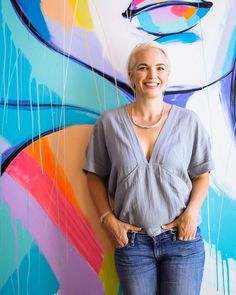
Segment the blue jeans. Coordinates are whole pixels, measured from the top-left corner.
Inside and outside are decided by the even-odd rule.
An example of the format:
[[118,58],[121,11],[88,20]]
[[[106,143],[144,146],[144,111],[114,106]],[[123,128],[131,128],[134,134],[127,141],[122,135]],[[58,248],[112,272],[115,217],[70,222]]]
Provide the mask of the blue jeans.
[[122,289],[125,295],[199,295],[202,279],[205,257],[204,244],[200,233],[200,229],[198,228],[194,241],[184,241],[178,240],[176,232],[170,231],[164,232],[157,236],[152,238],[145,234],[141,233],[132,233],[128,232],[129,244],[122,248],[116,248],[115,253],[115,262]]

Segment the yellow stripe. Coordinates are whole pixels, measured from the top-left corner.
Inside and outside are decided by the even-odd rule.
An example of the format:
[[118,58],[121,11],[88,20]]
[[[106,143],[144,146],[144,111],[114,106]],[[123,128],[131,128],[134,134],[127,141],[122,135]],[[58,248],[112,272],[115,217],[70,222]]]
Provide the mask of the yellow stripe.
[[92,30],[93,28],[93,23],[90,14],[88,0],[70,0],[71,5],[75,16],[75,22],[78,26],[82,27],[87,30]]
[[99,276],[103,284],[103,286],[105,290],[105,294],[107,295],[111,295],[118,294],[119,284],[119,280],[116,271],[114,263],[114,251],[108,252],[106,252],[104,258],[101,270],[100,271]]

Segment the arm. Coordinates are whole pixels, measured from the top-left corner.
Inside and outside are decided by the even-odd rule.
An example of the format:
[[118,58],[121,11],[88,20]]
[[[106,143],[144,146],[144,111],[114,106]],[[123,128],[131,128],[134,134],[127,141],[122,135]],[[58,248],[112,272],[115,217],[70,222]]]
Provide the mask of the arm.
[[188,205],[182,214],[172,222],[168,224],[163,226],[164,229],[170,229],[174,227],[178,227],[178,238],[182,240],[190,240],[194,239],[196,231],[197,225],[197,220],[200,209],[205,198],[206,197],[209,184],[209,173],[207,172],[193,178],[192,183],[192,190],[189,201]]
[[110,210],[110,213],[103,218],[103,223],[107,231],[111,234],[117,247],[121,247],[125,246],[128,242],[127,231],[139,231],[142,229],[133,225],[123,222],[116,218],[111,209],[108,200],[108,196],[106,187],[102,178],[96,174],[88,172],[87,175],[87,181],[89,190],[96,208],[100,216],[106,212]]

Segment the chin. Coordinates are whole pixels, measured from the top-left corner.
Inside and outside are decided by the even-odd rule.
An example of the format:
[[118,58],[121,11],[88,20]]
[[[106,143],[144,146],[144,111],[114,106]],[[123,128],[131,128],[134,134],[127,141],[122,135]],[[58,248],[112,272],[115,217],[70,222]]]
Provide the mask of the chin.
[[163,94],[161,93],[156,94],[158,93],[154,94],[150,94],[146,95],[148,94],[142,96],[143,98],[151,100],[160,99],[161,98],[162,99],[163,98]]

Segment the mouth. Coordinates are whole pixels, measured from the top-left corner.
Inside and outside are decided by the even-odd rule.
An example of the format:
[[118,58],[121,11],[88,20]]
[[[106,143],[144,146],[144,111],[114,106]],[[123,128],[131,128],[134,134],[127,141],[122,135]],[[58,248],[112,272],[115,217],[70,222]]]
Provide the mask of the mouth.
[[161,84],[157,82],[144,82],[143,85],[144,83],[145,87],[152,88],[156,88]]
[[176,1],[140,0],[133,0],[127,9],[121,14],[124,18],[128,19],[136,25],[137,29],[142,30],[148,33],[152,34],[156,36],[162,36],[179,33],[186,31],[198,24],[201,18],[205,16],[209,11],[213,4],[212,2],[208,1],[184,1],[180,0]]

